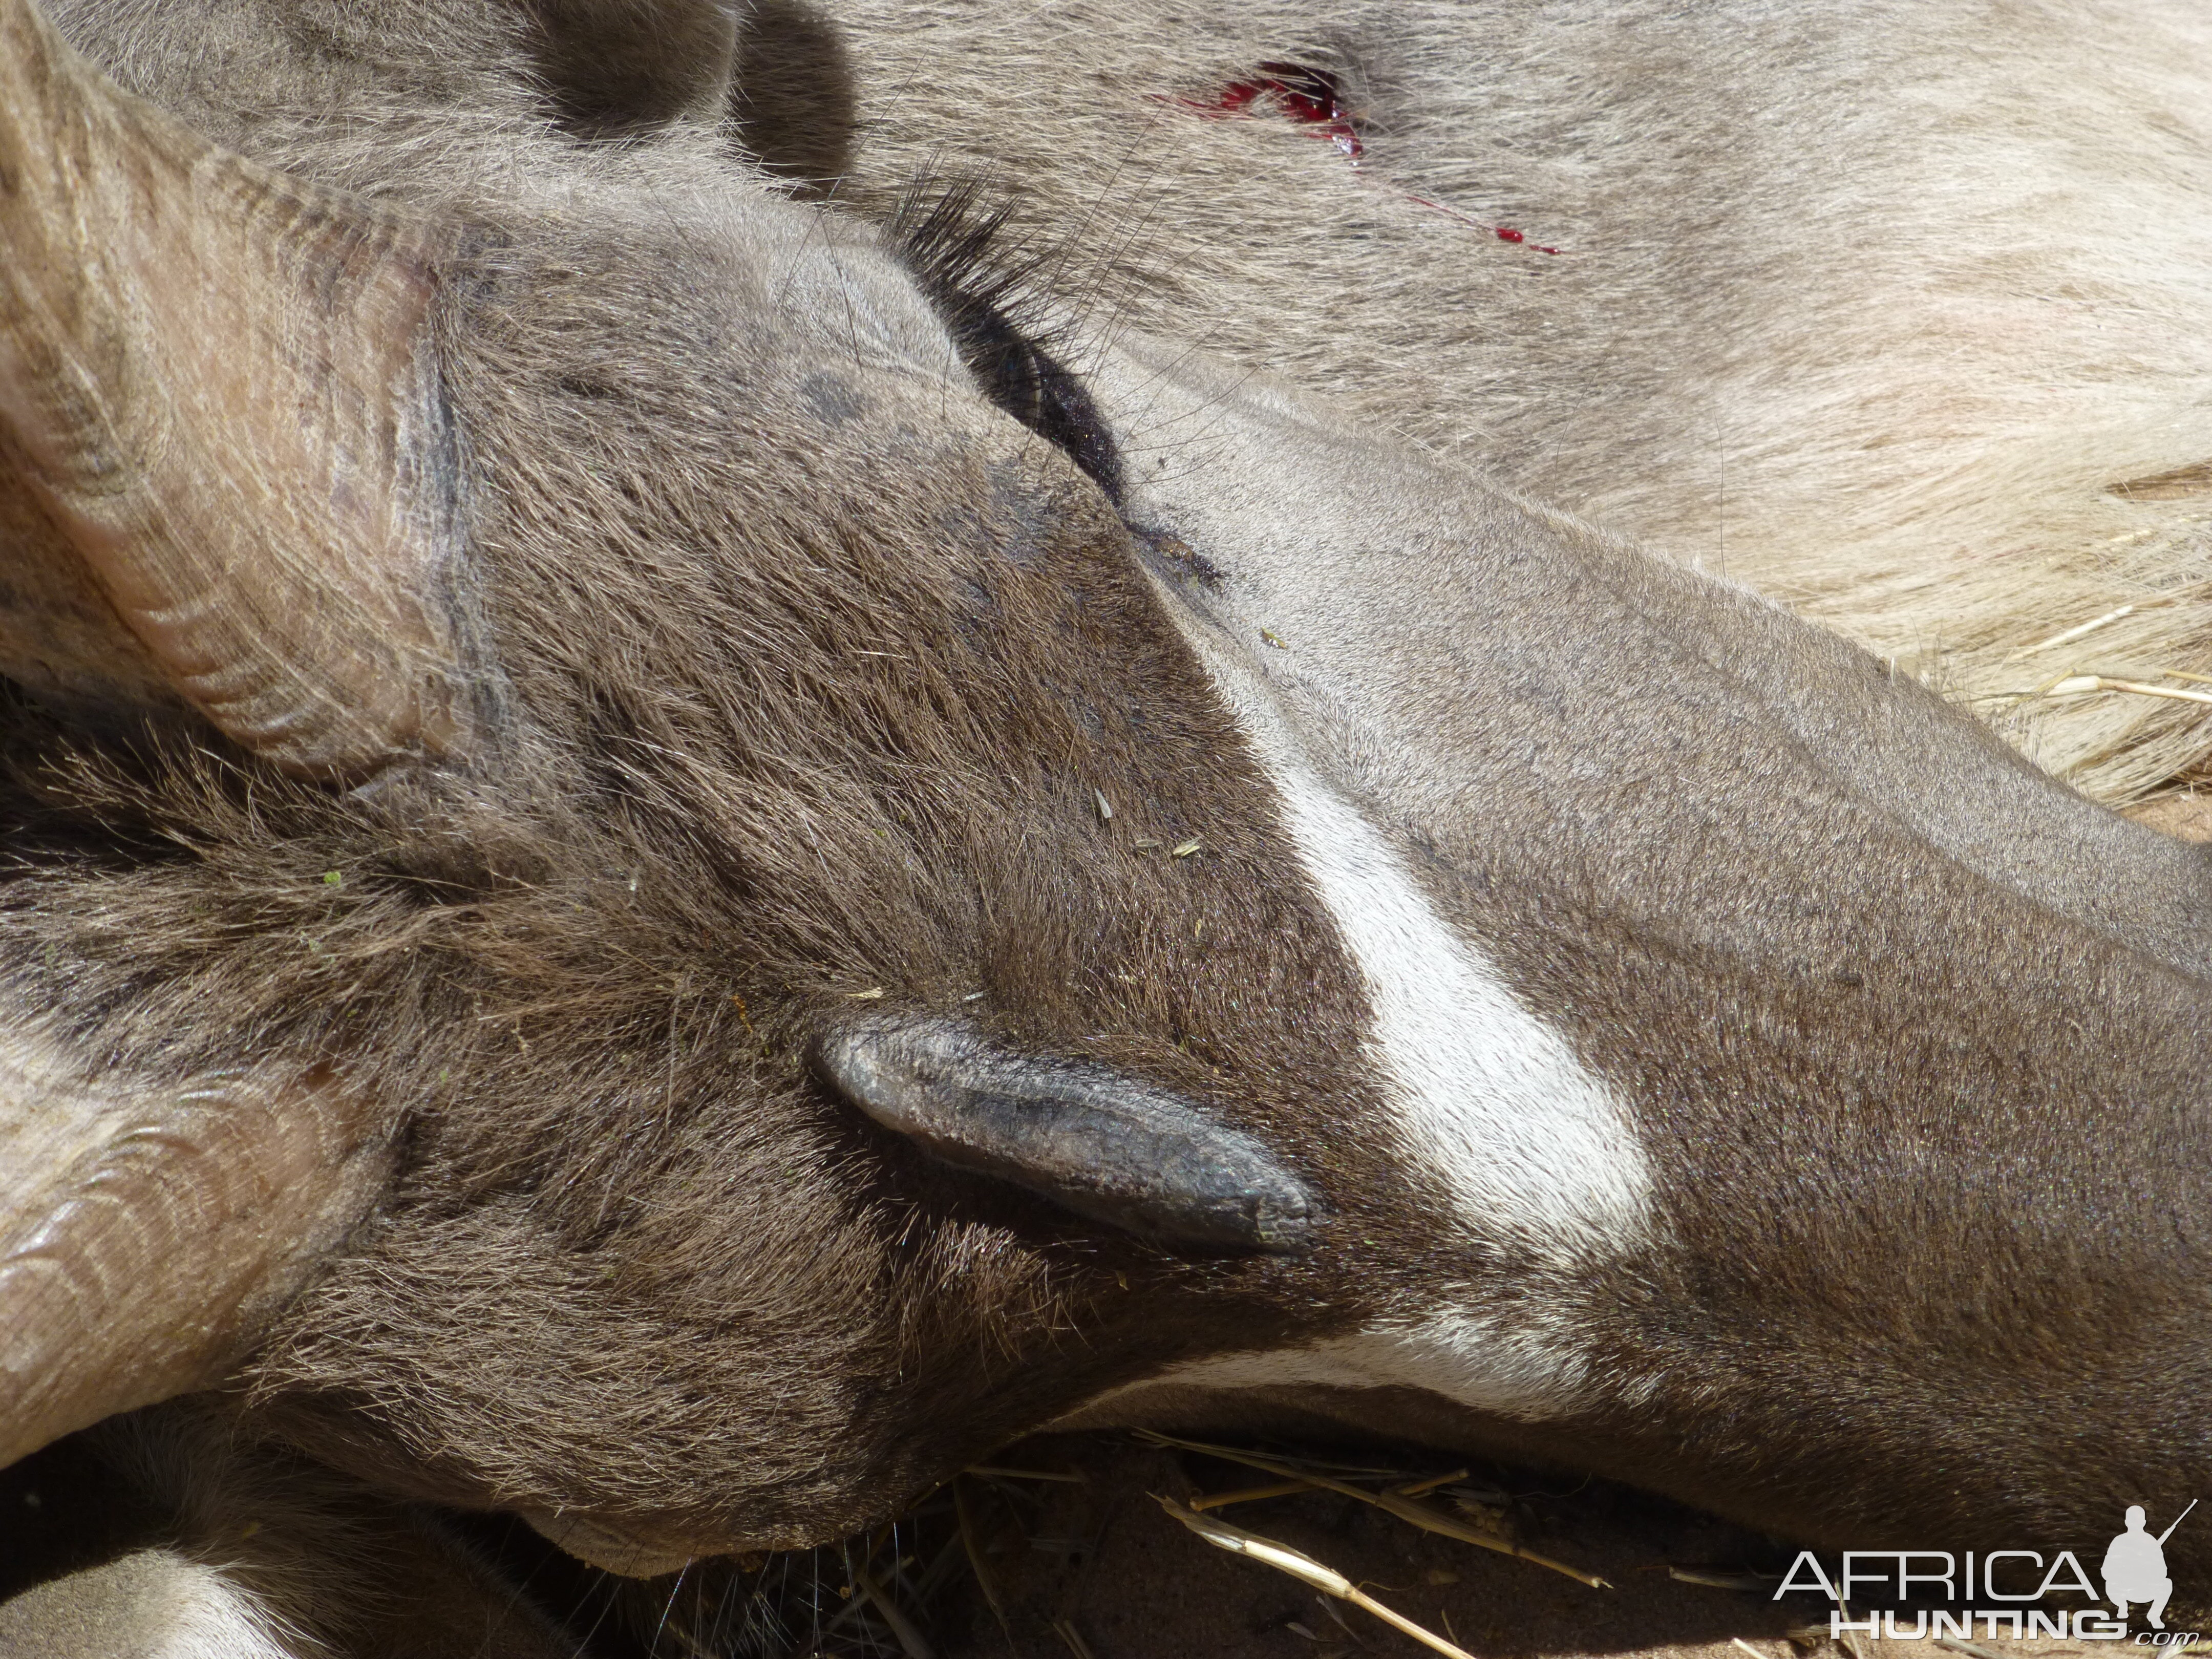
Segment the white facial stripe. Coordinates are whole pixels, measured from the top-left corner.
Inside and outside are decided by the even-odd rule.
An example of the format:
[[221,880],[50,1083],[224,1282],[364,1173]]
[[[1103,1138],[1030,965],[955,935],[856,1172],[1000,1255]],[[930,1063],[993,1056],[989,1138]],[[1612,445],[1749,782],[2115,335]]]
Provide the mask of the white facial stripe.
[[1364,978],[1375,1023],[1365,1049],[1385,1079],[1396,1122],[1383,1127],[1409,1161],[1451,1200],[1437,1242],[1443,1255],[1434,1299],[1374,1328],[1307,1349],[1224,1357],[1153,1380],[1226,1389],[1301,1381],[1345,1387],[1406,1385],[1440,1394],[1476,1409],[1527,1419],[1564,1415],[1585,1403],[1589,1375],[1573,1331],[1580,1308],[1518,1301],[1509,1316],[1448,1266],[1455,1243],[1514,1248],[1565,1273],[1616,1257],[1648,1233],[1652,1175],[1627,1109],[1582,1066],[1564,1040],[1517,1003],[1481,952],[1443,922],[1399,854],[1365,816],[1316,772],[1265,681],[1205,626],[1183,628],[1276,784],[1303,864]]
[[1265,684],[1200,628],[1187,630],[1276,786],[1303,863],[1364,979],[1375,1020],[1366,1051],[1387,1079],[1398,1115],[1398,1142],[1453,1199],[1457,1223],[1471,1240],[1514,1245],[1565,1268],[1613,1256],[1644,1236],[1652,1176],[1627,1109],[1581,1066],[1564,1040],[1519,1005],[1476,947],[1446,926],[1400,856],[1370,821],[1316,771]]
[[1502,1232],[1563,1266],[1611,1256],[1642,1233],[1650,1185],[1650,1170],[1626,1109],[1578,1062],[1560,1037],[1520,1007],[1480,953],[1443,923],[1399,856],[1364,817],[1308,769],[1268,756],[1307,868],[1365,977],[1376,1021],[1370,1052],[1394,1083],[1404,1135],[1455,1200],[1462,1224],[1475,1236],[1496,1240]]
[[[1267,757],[1309,871],[1366,978],[1376,1023],[1369,1052],[1394,1085],[1401,1139],[1453,1199],[1457,1226],[1472,1237],[1510,1241],[1562,1269],[1612,1256],[1644,1232],[1651,1175],[1625,1109],[1577,1063],[1561,1039],[1514,1001],[1484,958],[1443,923],[1397,854],[1360,813],[1310,771]],[[1480,1292],[1445,1280],[1437,1288],[1440,1311],[1308,1350],[1229,1357],[1213,1386],[1248,1386],[1270,1376],[1350,1387],[1400,1384],[1437,1393],[1475,1409],[1529,1420],[1567,1414],[1586,1401],[1587,1368],[1577,1351],[1570,1309],[1525,1304],[1507,1322],[1480,1313]]]

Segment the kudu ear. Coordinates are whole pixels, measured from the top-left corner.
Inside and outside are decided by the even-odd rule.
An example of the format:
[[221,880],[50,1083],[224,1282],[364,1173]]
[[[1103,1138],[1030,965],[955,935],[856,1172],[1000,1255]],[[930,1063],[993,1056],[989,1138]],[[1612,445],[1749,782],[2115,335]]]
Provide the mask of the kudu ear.
[[214,1384],[380,1191],[389,1159],[380,1121],[328,1073],[309,1073],[281,1085],[233,1077],[155,1092],[106,1091],[77,1080],[20,1036],[0,1037],[0,1467],[108,1415]]
[[68,47],[28,0],[0,0],[0,672],[65,703],[184,701],[239,743],[296,774],[357,777],[402,756],[451,750],[462,725],[440,582],[452,540],[455,471],[430,344],[436,250],[426,232],[230,155],[112,85]]
[[527,0],[526,9],[540,70],[562,125],[588,138],[613,138],[686,117],[711,121],[719,118],[728,94],[739,27],[738,0]]
[[829,17],[803,0],[755,0],[744,15],[738,36],[735,76],[728,111],[732,133],[744,154],[766,169],[822,195],[830,191],[848,170],[858,130],[856,73],[839,29]]
[[1307,1247],[1322,1212],[1311,1190],[1261,1143],[1185,1100],[1096,1064],[1020,1057],[994,1049],[973,1030],[951,1021],[926,1018],[857,1021],[819,1040],[817,1063],[840,1091],[876,1122],[908,1138],[934,1159],[1010,1182],[1073,1212],[1175,1249],[1209,1251],[1291,1253]]
[[618,138],[680,119],[720,121],[739,151],[768,171],[823,194],[846,173],[857,130],[855,74],[840,32],[830,17],[803,0],[526,0],[529,40],[556,116],[567,129],[587,139]]

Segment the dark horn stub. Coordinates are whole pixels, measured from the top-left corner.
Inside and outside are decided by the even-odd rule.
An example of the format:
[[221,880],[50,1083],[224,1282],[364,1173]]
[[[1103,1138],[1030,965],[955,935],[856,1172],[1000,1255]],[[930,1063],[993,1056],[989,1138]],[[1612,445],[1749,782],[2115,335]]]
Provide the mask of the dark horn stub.
[[878,1123],[907,1137],[941,1162],[1008,1182],[1082,1215],[1177,1249],[1292,1254],[1308,1247],[1322,1208],[1312,1191],[1261,1143],[1184,1099],[1096,1064],[1009,1054],[994,1048],[971,1029],[949,1019],[878,1019],[845,1027],[817,1041],[817,1064],[843,1095]]

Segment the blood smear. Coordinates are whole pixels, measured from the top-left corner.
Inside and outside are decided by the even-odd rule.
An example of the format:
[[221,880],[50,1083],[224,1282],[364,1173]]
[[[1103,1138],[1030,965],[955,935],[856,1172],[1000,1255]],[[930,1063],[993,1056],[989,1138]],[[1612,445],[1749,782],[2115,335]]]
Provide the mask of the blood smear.
[[[1256,116],[1265,99],[1275,112],[1327,138],[1358,168],[1364,150],[1351,112],[1343,100],[1340,81],[1329,71],[1281,60],[1260,63],[1253,77],[1229,83],[1209,99],[1164,100],[1207,118],[1230,118]],[[1431,199],[1386,185],[1390,192],[1422,207],[1445,215],[1506,243],[1552,257],[1562,253],[1559,248],[1533,242],[1517,228],[1486,223]]]
[[1333,73],[1307,66],[1278,61],[1261,63],[1254,79],[1230,83],[1210,101],[1178,100],[1197,113],[1218,117],[1248,114],[1263,96],[1272,96],[1278,112],[1296,123],[1317,129],[1315,136],[1326,137],[1356,165],[1364,150],[1341,94],[1340,83]]

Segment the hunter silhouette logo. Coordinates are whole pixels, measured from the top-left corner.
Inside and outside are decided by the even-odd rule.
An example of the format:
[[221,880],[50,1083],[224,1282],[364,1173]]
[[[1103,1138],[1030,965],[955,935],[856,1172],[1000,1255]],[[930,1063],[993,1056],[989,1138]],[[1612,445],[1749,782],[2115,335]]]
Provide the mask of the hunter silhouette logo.
[[2146,1532],[2145,1510],[2140,1505],[2130,1505],[2124,1515],[2126,1530],[2115,1537],[2108,1547],[2101,1568],[2106,1598],[2113,1604],[2118,1619],[2126,1620],[2130,1601],[2148,1601],[2147,1617],[2154,1628],[2164,1629],[2162,1615],[2173,1587],[2166,1569],[2162,1547],[2197,1502],[2194,1499],[2163,1533],[2154,1537]]

